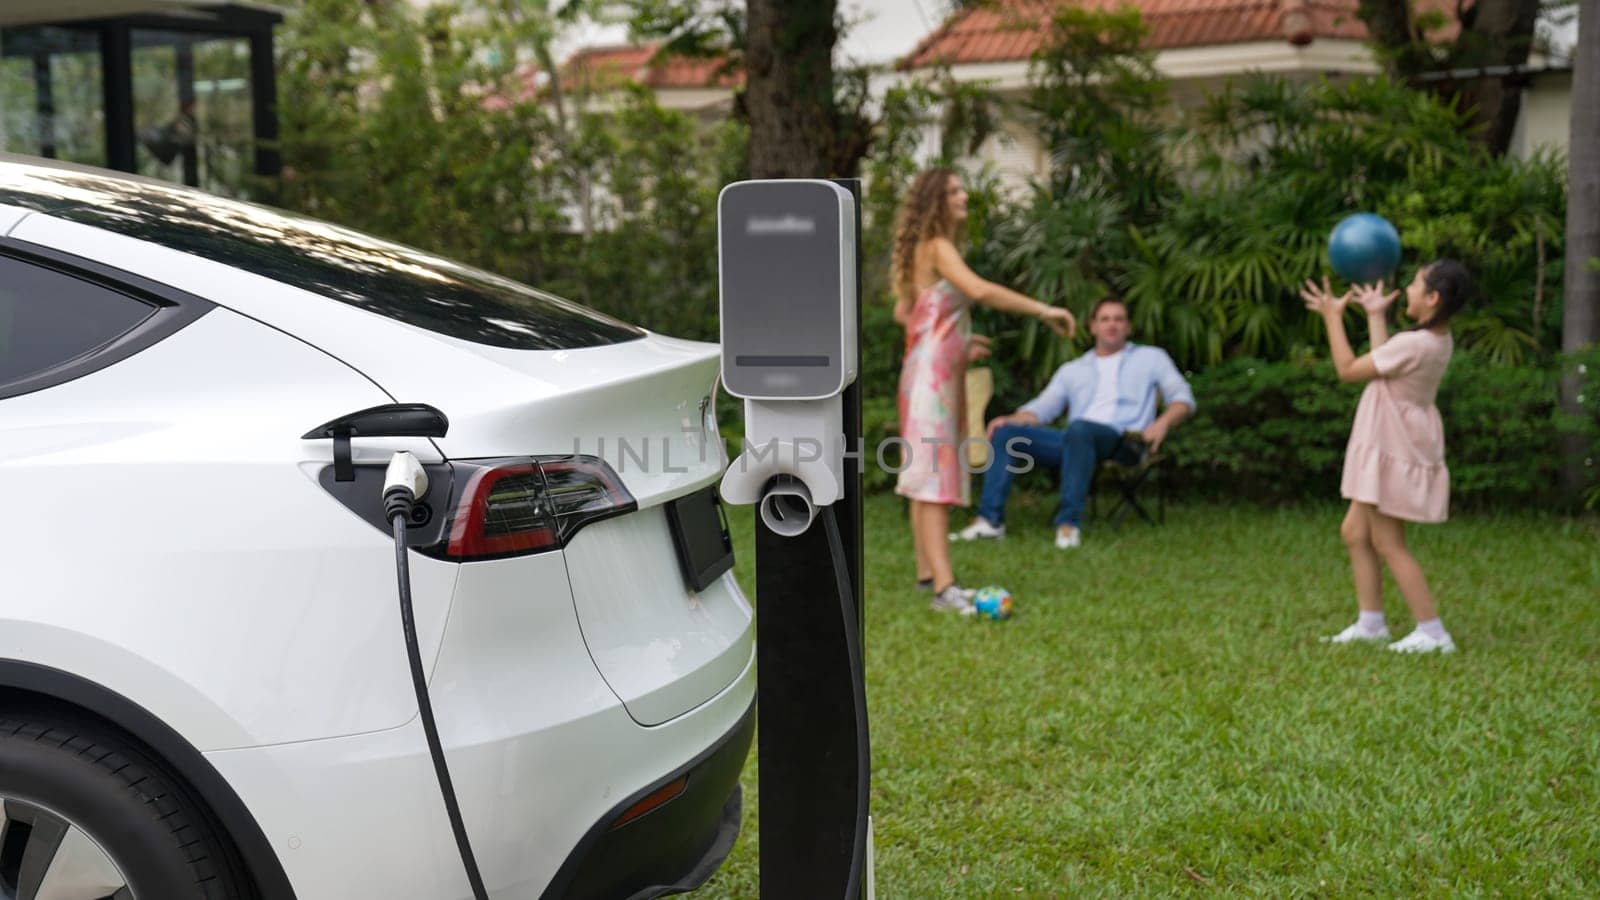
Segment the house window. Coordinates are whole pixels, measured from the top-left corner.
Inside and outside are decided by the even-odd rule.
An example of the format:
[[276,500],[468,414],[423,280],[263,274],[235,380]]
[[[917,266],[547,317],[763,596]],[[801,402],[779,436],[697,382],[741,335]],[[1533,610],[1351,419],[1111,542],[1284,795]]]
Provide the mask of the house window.
[[99,34],[96,30],[55,27],[38,27],[0,31],[0,149],[91,165],[106,165],[104,131],[104,80]]

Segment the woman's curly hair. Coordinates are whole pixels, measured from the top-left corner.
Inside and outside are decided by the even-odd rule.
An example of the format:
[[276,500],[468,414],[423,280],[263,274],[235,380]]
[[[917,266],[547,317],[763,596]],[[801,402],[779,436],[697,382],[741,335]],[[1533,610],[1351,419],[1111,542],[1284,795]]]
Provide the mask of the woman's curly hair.
[[941,236],[954,239],[955,223],[950,217],[947,193],[954,171],[948,168],[936,167],[922,172],[913,181],[902,203],[896,223],[892,264],[893,287],[898,298],[908,302],[914,293],[914,266],[916,249],[922,241]]

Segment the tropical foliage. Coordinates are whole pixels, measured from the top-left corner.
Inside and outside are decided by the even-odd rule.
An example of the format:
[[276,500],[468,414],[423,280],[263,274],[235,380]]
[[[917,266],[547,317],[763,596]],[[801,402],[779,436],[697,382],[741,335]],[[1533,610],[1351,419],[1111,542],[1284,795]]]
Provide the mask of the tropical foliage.
[[[1467,115],[1435,98],[1379,77],[1301,84],[1261,75],[1243,79],[1187,111],[1164,105],[1159,79],[1137,49],[1137,17],[1075,10],[1061,16],[1034,68],[1038,86],[1028,106],[1038,113],[1051,151],[1051,172],[1032,191],[977,226],[973,260],[983,271],[1041,298],[1083,312],[1097,297],[1113,292],[1129,298],[1139,336],[1168,348],[1185,366],[1203,368],[1240,355],[1280,360],[1321,344],[1320,324],[1304,312],[1295,288],[1304,277],[1325,273],[1325,237],[1340,218],[1358,210],[1376,212],[1397,224],[1406,251],[1398,277],[1407,279],[1418,264],[1439,256],[1458,256],[1477,272],[1484,301],[1463,318],[1458,334],[1463,347],[1504,365],[1548,358],[1559,346],[1562,223],[1565,212],[1563,160],[1495,158],[1469,136]],[[1031,390],[1065,356],[1084,346],[1063,347],[1025,328],[996,355],[1012,361],[1018,387]]]

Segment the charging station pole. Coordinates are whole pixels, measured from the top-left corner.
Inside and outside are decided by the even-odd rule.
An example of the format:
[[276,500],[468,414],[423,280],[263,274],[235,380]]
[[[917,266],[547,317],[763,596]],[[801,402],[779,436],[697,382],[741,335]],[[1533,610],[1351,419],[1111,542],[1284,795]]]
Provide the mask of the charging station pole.
[[758,505],[755,535],[760,862],[760,893],[764,900],[862,899],[871,894],[871,852],[866,811],[869,753],[864,692],[862,442],[859,372],[860,336],[859,180],[792,180],[742,182],[726,187],[718,200],[723,386],[745,401],[745,448],[723,477],[724,502]]
[[[856,836],[856,794],[869,786],[857,783],[858,738],[851,702],[852,676],[841,619],[832,599],[838,592],[828,538],[819,521],[804,534],[789,539],[776,534],[757,519],[756,546],[760,882],[762,900],[812,900],[843,895]],[[863,542],[862,482],[859,455],[845,465],[842,496],[835,507],[858,618],[863,618],[862,566]],[[845,446],[859,454],[863,450],[859,379],[843,393]],[[859,179],[837,181],[856,197],[857,235],[859,231]],[[856,278],[859,297],[860,249],[856,243]],[[867,877],[863,875],[859,896],[865,897]],[[858,305],[856,335],[859,342],[860,316]]]

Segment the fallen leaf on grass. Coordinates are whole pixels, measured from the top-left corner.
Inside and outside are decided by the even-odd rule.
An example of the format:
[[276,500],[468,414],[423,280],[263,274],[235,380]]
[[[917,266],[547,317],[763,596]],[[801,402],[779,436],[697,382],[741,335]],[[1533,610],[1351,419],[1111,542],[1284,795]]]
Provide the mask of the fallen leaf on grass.
[[1210,879],[1200,873],[1191,867],[1185,866],[1183,872],[1192,880],[1201,884],[1211,884]]

